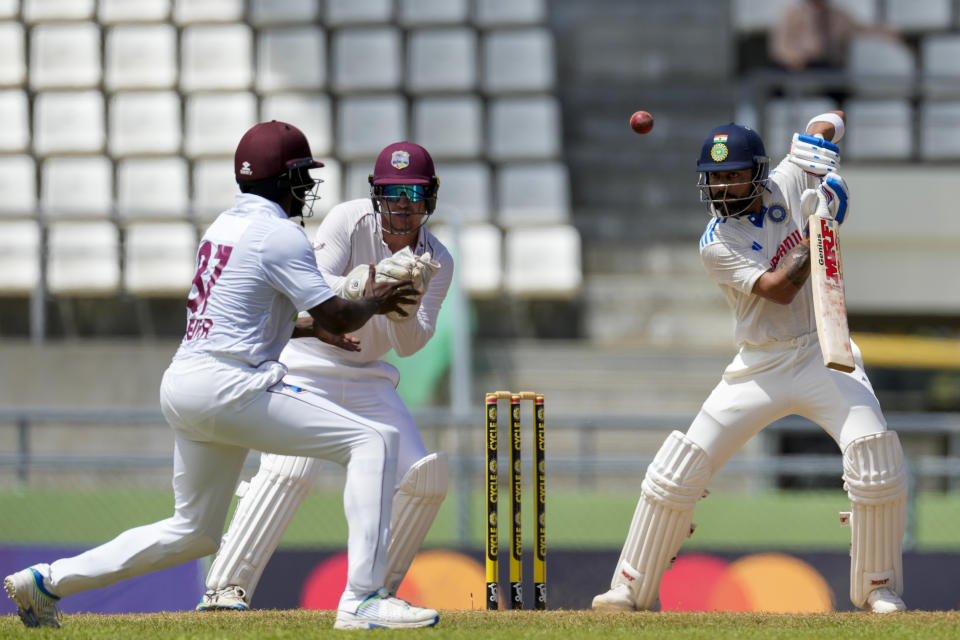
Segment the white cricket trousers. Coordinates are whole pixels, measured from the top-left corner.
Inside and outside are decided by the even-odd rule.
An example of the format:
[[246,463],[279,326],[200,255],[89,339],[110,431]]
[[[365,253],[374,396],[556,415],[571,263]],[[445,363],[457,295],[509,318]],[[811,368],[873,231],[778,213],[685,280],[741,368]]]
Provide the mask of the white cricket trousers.
[[51,563],[49,587],[60,597],[99,587],[211,554],[217,550],[241,468],[250,449],[289,455],[319,457],[345,466],[344,508],[349,529],[347,587],[343,598],[353,601],[381,588],[384,584],[398,440],[396,429],[366,420],[309,391],[295,391],[280,383],[286,369],[277,362],[269,362],[256,369],[228,359],[203,355],[173,361],[165,373],[161,387],[161,407],[175,434],[173,489],[175,494],[175,512],[170,518],[126,531],[109,542],[74,557]]
[[856,366],[854,372],[846,373],[824,367],[816,332],[790,340],[760,347],[743,346],[724,372],[723,378],[708,397],[687,432],[687,436],[707,453],[714,473],[755,434],[771,423],[788,415],[800,415],[821,426],[837,443],[842,451],[856,438],[885,431],[886,425],[879,403],[864,370],[861,355],[857,346],[851,342]]

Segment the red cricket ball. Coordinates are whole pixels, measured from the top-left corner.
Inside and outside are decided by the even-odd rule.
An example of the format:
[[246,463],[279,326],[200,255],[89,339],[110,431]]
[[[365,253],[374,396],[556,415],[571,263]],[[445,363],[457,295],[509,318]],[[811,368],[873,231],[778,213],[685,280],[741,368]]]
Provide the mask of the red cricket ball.
[[630,117],[630,126],[635,133],[642,134],[647,134],[652,130],[654,122],[652,115],[648,112],[643,110],[638,110]]

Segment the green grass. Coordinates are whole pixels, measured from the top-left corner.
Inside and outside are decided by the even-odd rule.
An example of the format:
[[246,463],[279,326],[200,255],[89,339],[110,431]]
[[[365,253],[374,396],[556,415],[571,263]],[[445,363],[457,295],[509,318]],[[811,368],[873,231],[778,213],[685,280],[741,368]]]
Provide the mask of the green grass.
[[[842,491],[814,492],[778,492],[751,494],[717,491],[699,503],[693,520],[699,525],[696,534],[685,544],[685,549],[768,547],[816,550],[844,550],[849,544],[849,530],[840,527],[837,513],[850,507]],[[67,491],[46,489],[0,490],[0,542],[93,544],[106,541],[125,529],[167,517],[173,511],[171,490],[109,489]],[[630,493],[555,491],[547,496],[547,534],[550,548],[607,549],[620,548],[638,497]],[[283,541],[283,547],[343,548],[347,534],[340,491],[314,491],[298,512]],[[918,550],[960,550],[960,538],[953,533],[960,528],[960,495],[921,493],[914,504],[916,546]],[[426,540],[427,547],[456,547],[458,507],[455,493],[451,492]],[[484,506],[479,495],[473,495],[470,506],[469,546],[479,549],[483,547],[481,526]],[[529,536],[532,531],[532,508],[524,509],[524,532]]]
[[[954,639],[960,632],[960,612],[914,612],[885,616],[856,613],[801,615],[707,613],[673,613],[599,614],[584,611],[516,612],[451,612],[441,612],[441,623],[435,628],[398,633],[439,640],[570,638],[601,638],[605,640],[648,638],[675,640],[792,640],[809,639],[876,640]],[[122,615],[70,615],[64,617],[61,629],[24,630],[16,616],[0,617],[0,637],[55,638],[59,640],[117,640],[135,637],[144,640],[270,639],[343,638],[345,633],[332,630],[334,612],[293,610],[211,613],[177,613]]]

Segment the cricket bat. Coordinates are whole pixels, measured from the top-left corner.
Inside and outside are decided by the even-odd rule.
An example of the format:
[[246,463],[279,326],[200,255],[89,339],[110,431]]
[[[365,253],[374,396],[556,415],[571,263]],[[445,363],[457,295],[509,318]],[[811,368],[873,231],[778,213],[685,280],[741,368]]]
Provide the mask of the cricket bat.
[[[818,336],[825,366],[839,371],[852,372],[855,367],[851,346],[845,300],[843,271],[839,242],[839,224],[824,211],[819,199],[804,194],[802,210],[809,215],[811,258],[811,275],[814,309]],[[808,210],[816,207],[812,213]]]

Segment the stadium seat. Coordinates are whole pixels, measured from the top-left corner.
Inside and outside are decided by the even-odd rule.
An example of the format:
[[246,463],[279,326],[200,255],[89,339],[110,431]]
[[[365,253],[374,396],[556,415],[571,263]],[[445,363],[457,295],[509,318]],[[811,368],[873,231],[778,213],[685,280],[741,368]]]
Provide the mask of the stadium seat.
[[474,30],[467,28],[447,28],[445,29],[422,29],[409,33],[407,63],[408,68],[406,88],[413,93],[461,91],[471,91],[477,87],[477,37]]
[[196,93],[187,97],[184,148],[185,154],[189,157],[216,155],[233,155],[237,144],[245,131],[257,123],[257,107],[255,95],[244,92],[242,93]]
[[960,101],[953,101],[937,102],[927,101],[923,103],[920,109],[920,157],[925,160],[953,160],[960,159]]
[[1,155],[0,160],[0,191],[3,195],[0,205],[0,218],[32,216],[36,213],[38,199],[36,186],[36,164],[34,158],[28,155]]
[[180,152],[182,131],[181,114],[181,102],[178,94],[171,91],[119,92],[111,98],[109,113],[108,146],[110,154],[115,157],[122,157],[132,155],[153,155]]
[[911,89],[915,74],[915,61],[913,52],[905,43],[879,36],[865,36],[861,35],[854,38],[850,44],[847,71],[851,78],[850,84],[858,96],[866,97],[877,96],[904,96]]
[[880,22],[882,18],[879,9],[879,4],[878,0],[832,0],[832,4],[845,11],[856,20],[864,24],[874,24]]
[[474,21],[477,25],[483,27],[492,27],[512,25],[528,25],[545,23],[547,15],[547,0],[476,0]]
[[116,175],[117,185],[117,214],[122,219],[153,218],[159,219],[186,218],[189,214],[189,170],[186,160],[178,155],[166,157],[149,157],[125,159],[118,163]]
[[916,0],[883,0],[885,7],[885,21],[898,31],[905,33],[922,33],[930,31],[947,30],[950,26],[952,8],[950,0],[924,0],[920,2]]
[[574,297],[580,291],[582,284],[581,253],[581,238],[576,228],[568,225],[521,227],[508,230],[505,240],[505,288],[511,294],[518,297],[537,299],[564,299]]
[[80,89],[98,87],[102,77],[101,50],[101,37],[99,25],[91,22],[41,24],[32,29],[30,40],[30,66],[29,83],[32,90],[37,91],[53,89]]
[[119,291],[120,279],[119,238],[117,227],[113,223],[105,221],[87,222],[54,222],[48,226],[47,287],[52,294],[69,295],[110,295]]
[[183,296],[189,291],[195,271],[195,260],[198,238],[194,225],[188,222],[145,222],[127,225],[125,236],[123,284],[126,291],[137,296]]
[[260,117],[261,122],[275,119],[293,124],[302,130],[307,138],[314,158],[330,154],[333,149],[333,119],[331,101],[327,94],[311,92],[309,93],[280,93],[264,96],[261,102]]
[[400,32],[393,28],[353,28],[337,30],[332,37],[332,88],[339,93],[376,90],[395,90],[399,88],[402,80],[402,42]]
[[499,98],[490,102],[488,117],[488,154],[496,161],[535,159],[548,159],[558,156],[561,150],[561,130],[560,111],[556,99],[550,96],[536,96],[521,98]]
[[0,295],[29,295],[40,282],[40,257],[43,253],[41,243],[41,231],[38,222],[31,220],[0,220],[0,272],[3,276],[0,280]]
[[325,5],[324,25],[339,26],[363,24],[386,24],[392,20],[394,11],[393,0],[326,0]]
[[315,223],[325,215],[334,206],[344,201],[343,190],[343,172],[340,162],[336,158],[320,156],[320,160],[325,165],[315,173],[324,181],[319,187],[320,200],[315,202],[312,219]]
[[5,153],[26,151],[30,142],[29,106],[27,94],[19,90],[0,90],[0,121],[3,125],[0,129],[0,151]]
[[108,218],[111,214],[113,199],[113,167],[111,161],[106,156],[90,156],[88,157],[52,157],[45,160],[41,167],[40,208],[48,218]]
[[244,17],[245,4],[244,0],[175,0],[172,17],[174,22],[179,25],[187,25],[200,23],[223,22],[241,22]]
[[343,159],[374,158],[383,147],[390,142],[407,139],[407,113],[406,102],[401,95],[392,94],[379,96],[357,96],[340,99],[337,104],[337,155]]
[[845,109],[848,125],[843,149],[846,157],[853,159],[905,159],[910,157],[913,151],[912,109],[906,100],[863,100],[858,99],[846,101]]
[[398,11],[398,23],[406,27],[411,27],[458,24],[464,24],[469,20],[470,14],[469,0],[400,0]]
[[326,82],[326,52],[325,33],[319,26],[297,27],[265,29],[258,34],[256,89],[260,92],[268,92],[289,90],[296,91],[314,90],[323,88]]
[[23,20],[30,24],[42,22],[57,21],[87,20],[93,18],[95,7],[95,0],[22,0],[22,7]]
[[103,94],[99,91],[92,90],[77,92],[45,92],[37,94],[34,100],[33,123],[33,139],[34,153],[40,156],[68,153],[99,153],[104,149],[105,138]]
[[450,223],[454,216],[458,216],[466,224],[486,223],[491,221],[491,173],[489,165],[482,162],[449,162],[439,161],[436,166],[441,185],[438,195],[437,218],[440,222]]
[[535,29],[524,29],[496,30],[488,32],[483,39],[483,67],[482,90],[489,94],[547,91],[553,88],[555,81],[555,67],[552,35],[545,27]]
[[789,151],[793,133],[803,131],[808,121],[816,115],[837,109],[838,105],[834,100],[824,97],[805,97],[796,99],[784,98],[773,98],[766,105],[763,139],[767,153],[774,165]]
[[253,76],[253,39],[251,29],[243,24],[225,24],[221,25],[197,25],[184,28],[181,37],[181,60],[180,87],[184,92],[247,89],[251,87]]
[[496,197],[498,216],[497,222],[504,227],[546,224],[557,224],[568,223],[570,216],[570,189],[567,168],[560,162],[551,163],[504,165],[498,169],[496,180]]
[[251,24],[257,27],[281,25],[287,24],[294,25],[301,25],[316,22],[320,15],[320,3],[315,0],[251,0],[249,10],[249,20]]
[[454,231],[450,225],[437,222],[436,226],[431,226],[432,231],[454,256],[456,263],[456,275],[465,291],[473,298],[487,299],[499,296],[503,285],[502,248],[503,238],[499,228],[491,224],[475,224],[462,227],[459,242],[455,242]]
[[20,4],[20,0],[0,0],[0,19],[15,19],[19,17]]
[[370,196],[370,185],[368,181],[368,177],[373,171],[375,160],[375,156],[347,163],[344,169],[344,173],[343,177],[344,183],[343,195],[345,200],[351,200],[361,198],[365,198]]
[[19,87],[24,81],[26,77],[26,64],[24,52],[24,28],[20,23],[9,21],[0,22],[0,86]]
[[957,87],[960,82],[960,36],[953,34],[936,34],[923,37],[920,43],[921,75],[921,81],[925,97],[957,97]]
[[413,106],[413,139],[428,149],[435,160],[445,158],[474,158],[482,155],[484,139],[483,124],[484,120],[483,105],[479,96],[474,95],[422,98],[416,101]]
[[213,220],[220,213],[232,207],[235,202],[235,198],[240,192],[234,177],[234,166],[232,157],[227,158],[203,159],[194,162],[192,171],[193,183],[192,203],[196,219],[202,222]]
[[170,18],[171,4],[170,0],[137,0],[137,2],[130,2],[130,0],[99,0],[97,18],[100,23],[106,25],[121,23],[150,22],[162,22]]
[[107,33],[105,51],[106,61],[104,77],[105,87],[111,91],[130,89],[167,89],[175,86],[178,74],[177,35],[175,28],[168,24],[137,24],[133,25],[118,25],[109,29]]
[[735,31],[742,34],[759,33],[767,33],[779,20],[785,10],[794,0],[732,0],[731,13],[732,24]]

